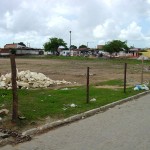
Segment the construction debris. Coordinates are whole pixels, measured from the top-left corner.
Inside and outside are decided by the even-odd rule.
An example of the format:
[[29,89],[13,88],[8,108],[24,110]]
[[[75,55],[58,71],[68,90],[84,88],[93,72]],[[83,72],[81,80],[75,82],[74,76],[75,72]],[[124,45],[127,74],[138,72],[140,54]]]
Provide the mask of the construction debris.
[[146,85],[144,84],[140,85],[141,84],[137,85],[134,87],[134,90],[149,90],[149,87]]
[[149,58],[143,55],[141,55],[141,56],[136,59],[139,60],[143,60],[141,59],[145,60],[149,60]]
[[96,101],[96,98],[93,98],[89,101],[94,102]]
[[77,105],[73,103],[69,105],[71,106],[69,107],[77,107]]
[[[64,80],[60,81],[61,80],[53,80],[47,77],[42,73],[32,72],[28,70],[27,71],[23,71],[19,72],[17,70],[17,84],[18,88],[22,89],[37,88],[45,88],[49,87],[53,85],[70,84],[72,83],[70,82],[68,82]],[[0,89],[10,89],[12,88],[11,77],[11,73],[7,73],[6,75],[1,75],[0,80]]]
[[1,109],[0,111],[0,115],[7,115],[9,112],[9,110],[5,109]]

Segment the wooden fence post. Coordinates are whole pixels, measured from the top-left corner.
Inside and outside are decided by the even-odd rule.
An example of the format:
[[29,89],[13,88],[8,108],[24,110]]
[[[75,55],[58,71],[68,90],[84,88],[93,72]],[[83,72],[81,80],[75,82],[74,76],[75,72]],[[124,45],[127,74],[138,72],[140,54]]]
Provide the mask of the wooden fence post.
[[125,63],[124,66],[124,93],[126,93],[126,73],[127,67],[127,63]]
[[12,110],[12,122],[16,122],[18,119],[18,98],[17,91],[17,87],[16,76],[17,78],[16,68],[15,55],[13,54],[10,55],[11,67],[11,72],[12,86],[13,101]]
[[143,73],[144,61],[144,57],[143,56],[142,61],[141,74],[141,84],[143,84]]
[[89,103],[89,67],[87,67],[87,103]]

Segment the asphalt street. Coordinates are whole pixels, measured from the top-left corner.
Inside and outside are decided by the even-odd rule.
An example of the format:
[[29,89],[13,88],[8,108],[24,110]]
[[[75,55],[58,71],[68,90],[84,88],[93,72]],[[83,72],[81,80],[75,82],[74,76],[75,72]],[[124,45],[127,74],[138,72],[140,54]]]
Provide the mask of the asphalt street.
[[122,104],[123,105],[118,105],[102,113],[97,114],[93,116],[73,123],[50,131],[46,133],[39,136],[35,136],[32,141],[24,143],[14,146],[8,145],[0,149],[3,150],[149,150],[150,148],[150,93],[138,99]]

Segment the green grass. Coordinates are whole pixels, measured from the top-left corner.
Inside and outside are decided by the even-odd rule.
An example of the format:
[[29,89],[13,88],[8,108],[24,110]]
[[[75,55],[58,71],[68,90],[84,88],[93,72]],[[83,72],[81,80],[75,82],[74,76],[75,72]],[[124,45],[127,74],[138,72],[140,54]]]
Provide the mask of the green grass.
[[102,86],[106,85],[115,86],[123,86],[124,84],[123,80],[119,79],[121,80],[110,80],[97,83],[96,86]]
[[[27,90],[20,90],[18,91],[19,103],[19,114],[25,116],[27,120],[27,121],[31,121],[46,118],[44,117],[49,116],[53,118],[63,118],[68,117],[72,115],[81,113],[88,110],[102,106],[107,104],[130,96],[139,93],[138,91],[134,91],[133,89],[129,88],[128,88],[126,93],[127,94],[123,93],[123,89],[100,89],[96,88],[92,85],[90,88],[90,99],[95,98],[96,98],[96,102],[90,102],[88,105],[86,102],[86,88],[84,87],[79,87],[71,88],[68,90],[60,90],[62,89],[56,90],[49,89]],[[12,100],[12,94],[11,90],[0,90],[0,95],[1,99],[0,102],[0,106],[4,104],[6,109],[7,107],[10,111],[11,110]],[[69,106],[73,103],[77,105],[77,107],[73,108]]]
[[[135,57],[135,59],[125,58],[121,59],[123,58],[119,58],[115,59],[117,58],[113,58],[111,59],[100,59],[101,61],[105,61],[116,64],[124,64],[125,63],[134,65],[135,64],[140,64],[143,62],[141,60],[137,60]],[[144,64],[150,64],[150,61],[148,60],[144,60]]]

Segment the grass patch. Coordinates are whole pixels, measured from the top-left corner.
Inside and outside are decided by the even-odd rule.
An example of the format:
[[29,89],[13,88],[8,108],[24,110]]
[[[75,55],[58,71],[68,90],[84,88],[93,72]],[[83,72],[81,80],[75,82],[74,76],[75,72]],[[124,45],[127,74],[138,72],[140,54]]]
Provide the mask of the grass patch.
[[106,85],[115,86],[123,86],[124,83],[123,80],[119,79],[121,80],[110,80],[97,83],[96,86],[102,86]]
[[[90,102],[88,105],[86,102],[86,88],[84,87],[79,87],[63,89],[55,90],[48,89],[32,90],[20,90],[18,91],[19,103],[19,114],[20,114],[26,117],[27,121],[30,121],[42,119],[48,116],[52,117],[53,118],[63,118],[68,117],[75,114],[78,114],[91,109],[106,105],[107,104],[136,94],[140,92],[132,90],[134,89],[128,88],[126,94],[123,93],[123,89],[98,89],[92,86],[90,88],[90,99],[94,98],[97,100],[94,102]],[[12,95],[10,90],[0,90],[0,95],[1,99],[0,102],[0,106],[5,105],[4,107],[10,110],[11,110],[12,100]],[[73,108],[69,104],[73,104],[72,103],[78,106]]]

